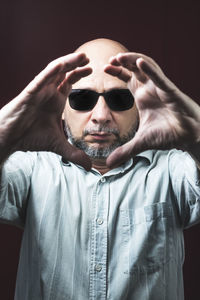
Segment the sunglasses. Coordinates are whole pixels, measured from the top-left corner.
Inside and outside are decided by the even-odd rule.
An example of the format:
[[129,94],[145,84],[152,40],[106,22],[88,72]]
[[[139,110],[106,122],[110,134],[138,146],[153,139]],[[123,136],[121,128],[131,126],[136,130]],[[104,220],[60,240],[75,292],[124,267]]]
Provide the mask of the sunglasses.
[[69,95],[69,103],[72,109],[74,109],[80,111],[88,111],[92,110],[95,106],[98,100],[99,96],[103,96],[109,108],[114,111],[124,111],[129,109],[133,107],[134,102],[134,98],[130,91],[127,89],[113,89],[109,91],[101,93],[99,93],[95,91],[87,89],[72,89],[71,93]]

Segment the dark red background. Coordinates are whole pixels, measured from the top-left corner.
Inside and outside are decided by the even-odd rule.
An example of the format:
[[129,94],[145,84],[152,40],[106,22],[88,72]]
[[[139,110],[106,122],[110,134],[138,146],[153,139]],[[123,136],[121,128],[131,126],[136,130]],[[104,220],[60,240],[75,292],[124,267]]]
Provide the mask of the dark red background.
[[[117,40],[133,51],[141,52],[150,56],[158,62],[168,77],[178,85],[183,91],[191,96],[196,101],[200,103],[200,93],[199,74],[200,60],[199,56],[200,50],[199,32],[200,28],[200,0],[181,1],[159,0],[161,1],[142,0],[138,1],[128,0],[119,1],[115,0],[82,0],[78,1],[56,0],[1,0],[0,7],[0,68],[1,106],[10,100],[21,91],[30,80],[49,62],[53,59],[71,52],[85,41],[100,37],[105,37]],[[21,231],[6,225],[0,225],[0,299],[9,300],[13,298],[21,236]],[[193,300],[200,299],[199,283],[200,271],[200,225],[185,232],[186,248],[186,259],[184,267],[185,291],[186,300]]]

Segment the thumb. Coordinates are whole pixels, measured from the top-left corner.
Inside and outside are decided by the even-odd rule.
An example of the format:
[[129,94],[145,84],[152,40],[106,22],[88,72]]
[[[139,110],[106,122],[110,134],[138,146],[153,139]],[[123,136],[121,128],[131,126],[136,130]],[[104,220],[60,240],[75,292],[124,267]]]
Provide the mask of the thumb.
[[72,162],[81,166],[88,171],[91,169],[92,164],[90,158],[83,152],[85,151],[80,150],[74,146],[72,145],[66,140],[65,139],[64,143],[62,139],[61,142],[58,144],[57,142],[56,149],[53,151],[55,152],[60,155],[61,155],[64,161],[68,161]]
[[142,152],[148,149],[148,146],[143,143],[140,137],[136,134],[134,138],[125,144],[119,147],[111,153],[107,159],[106,163],[109,168],[115,168],[119,166],[131,158],[132,158],[141,152]]
[[[85,154],[85,152],[70,144],[67,138],[67,136],[65,130],[65,124],[63,120],[61,120],[61,126],[59,123],[58,130],[56,135],[56,139],[53,144],[50,145],[54,147],[53,148],[52,151],[62,156],[63,160],[66,161],[70,161],[81,166],[87,170],[88,171],[91,169],[92,165],[90,158]],[[61,127],[61,132],[60,129],[60,125]]]

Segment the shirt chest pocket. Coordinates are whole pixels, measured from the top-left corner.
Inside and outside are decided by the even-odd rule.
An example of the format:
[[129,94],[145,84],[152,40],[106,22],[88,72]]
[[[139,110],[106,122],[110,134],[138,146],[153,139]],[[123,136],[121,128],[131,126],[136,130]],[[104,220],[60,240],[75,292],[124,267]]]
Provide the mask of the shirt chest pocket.
[[171,207],[165,203],[156,203],[156,204],[142,207],[135,211],[133,210],[120,210],[120,215],[122,227],[122,244],[124,255],[124,264],[125,268],[124,273],[129,274],[153,272],[159,269],[173,257],[173,242],[172,219],[172,214]]

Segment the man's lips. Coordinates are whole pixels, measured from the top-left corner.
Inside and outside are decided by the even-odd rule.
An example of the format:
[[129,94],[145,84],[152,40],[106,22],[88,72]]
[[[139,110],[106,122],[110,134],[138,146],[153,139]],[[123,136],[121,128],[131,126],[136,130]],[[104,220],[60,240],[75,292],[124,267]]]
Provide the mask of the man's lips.
[[87,135],[89,136],[94,140],[102,141],[107,140],[108,140],[108,139],[112,134],[112,133],[96,132],[92,132]]
[[95,135],[100,136],[109,136],[112,134],[110,133],[99,132],[95,133],[90,133],[90,135],[94,135],[97,136]]

